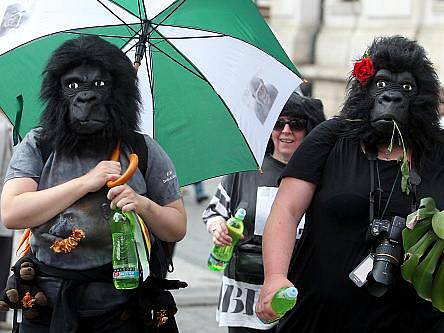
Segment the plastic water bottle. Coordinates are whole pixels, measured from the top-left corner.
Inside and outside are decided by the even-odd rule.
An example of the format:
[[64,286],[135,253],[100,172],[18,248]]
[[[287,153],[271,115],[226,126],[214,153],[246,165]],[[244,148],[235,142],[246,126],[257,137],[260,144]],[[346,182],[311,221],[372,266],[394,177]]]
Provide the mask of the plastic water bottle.
[[116,289],[133,289],[138,287],[139,281],[139,270],[138,259],[134,237],[134,227],[128,217],[122,212],[120,208],[116,208],[111,217],[110,224],[112,236],[113,250],[112,256],[113,276],[114,285]]
[[288,311],[293,308],[296,303],[297,299],[298,292],[297,288],[293,287],[289,287],[287,288],[282,288],[277,291],[273,297],[271,302],[271,306],[273,310],[278,316],[277,320],[281,318]]
[[235,216],[230,218],[226,223],[228,230],[229,235],[232,239],[231,245],[222,246],[214,245],[208,259],[208,266],[210,270],[220,271],[224,270],[227,265],[231,259],[235,247],[238,241],[243,234],[244,226],[243,220],[244,220],[246,214],[246,210],[240,207],[235,214]]

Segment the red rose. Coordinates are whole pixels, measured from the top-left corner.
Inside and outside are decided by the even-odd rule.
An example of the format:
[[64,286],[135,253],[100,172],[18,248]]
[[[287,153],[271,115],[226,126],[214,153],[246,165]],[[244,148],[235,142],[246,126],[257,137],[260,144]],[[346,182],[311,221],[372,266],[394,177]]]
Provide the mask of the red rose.
[[374,67],[371,58],[365,57],[364,57],[359,61],[355,62],[353,72],[353,74],[360,83],[362,87],[363,86],[364,86],[370,77],[371,78],[374,74]]

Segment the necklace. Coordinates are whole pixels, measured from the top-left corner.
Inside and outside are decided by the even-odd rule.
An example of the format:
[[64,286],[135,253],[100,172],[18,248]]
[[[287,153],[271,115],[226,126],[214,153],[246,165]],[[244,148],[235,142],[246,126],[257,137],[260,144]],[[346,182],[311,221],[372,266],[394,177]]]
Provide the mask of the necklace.
[[398,167],[397,173],[386,201],[386,203],[381,214],[380,213],[382,200],[382,194],[384,191],[382,188],[380,173],[378,161],[376,159],[376,169],[378,184],[378,188],[375,190],[379,192],[378,209],[378,214],[380,214],[380,219],[384,217],[388,207],[391,200],[391,198],[394,192],[395,186],[398,180],[401,171]]

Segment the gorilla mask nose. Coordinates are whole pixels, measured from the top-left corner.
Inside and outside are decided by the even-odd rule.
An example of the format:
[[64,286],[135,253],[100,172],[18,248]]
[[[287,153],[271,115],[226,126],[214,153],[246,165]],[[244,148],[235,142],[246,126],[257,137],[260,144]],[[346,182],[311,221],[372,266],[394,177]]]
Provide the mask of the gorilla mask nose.
[[398,91],[387,91],[383,93],[382,93],[379,98],[379,103],[383,104],[387,104],[387,106],[391,104],[395,105],[399,106],[398,105],[402,104],[402,103],[404,99],[402,93]]
[[87,104],[95,102],[98,99],[96,94],[94,92],[90,91],[84,91],[79,93],[76,99],[76,103],[81,104]]
[[378,132],[390,135],[393,131],[393,120],[400,125],[406,125],[408,121],[409,98],[403,95],[400,91],[394,90],[389,90],[382,93],[376,98],[373,110],[371,112],[371,117],[372,125]]

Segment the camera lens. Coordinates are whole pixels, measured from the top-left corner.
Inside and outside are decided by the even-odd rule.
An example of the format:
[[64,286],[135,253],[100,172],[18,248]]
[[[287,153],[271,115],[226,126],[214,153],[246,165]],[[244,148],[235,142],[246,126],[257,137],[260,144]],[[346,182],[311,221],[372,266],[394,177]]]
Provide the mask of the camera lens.
[[373,295],[379,297],[385,294],[388,289],[394,282],[396,269],[400,264],[402,253],[401,245],[398,243],[393,243],[385,239],[377,247],[375,253],[373,268],[368,277],[368,291]]

